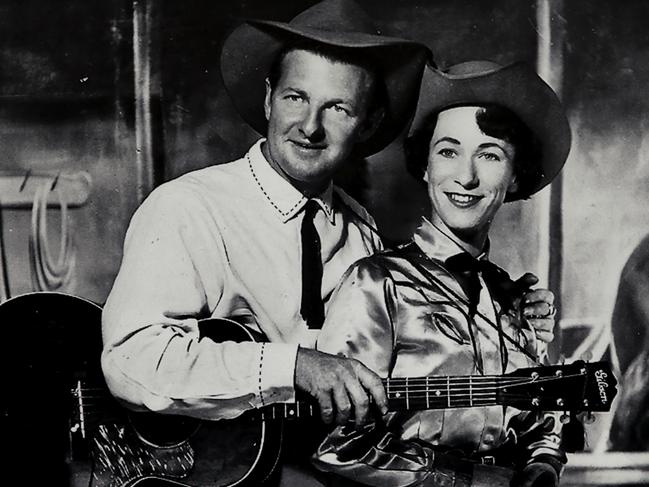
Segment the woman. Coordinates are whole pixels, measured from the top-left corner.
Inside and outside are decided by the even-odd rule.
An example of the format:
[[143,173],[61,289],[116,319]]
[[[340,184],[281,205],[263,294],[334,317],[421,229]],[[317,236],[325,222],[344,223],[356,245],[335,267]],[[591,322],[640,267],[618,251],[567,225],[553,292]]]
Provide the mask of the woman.
[[[538,350],[532,320],[552,319],[554,312],[550,291],[523,293],[504,271],[488,261],[490,227],[503,202],[525,199],[551,182],[563,166],[570,147],[570,128],[558,98],[529,66],[522,63],[505,66],[483,61],[458,64],[445,72],[426,70],[411,134],[407,142],[409,169],[426,182],[433,211],[423,221],[409,244],[363,259],[350,268],[332,299],[318,344],[318,349],[356,358],[384,378],[459,375],[497,375],[536,364]],[[559,447],[560,424],[554,415],[536,416],[506,406],[482,406],[388,414],[383,421],[357,429],[338,427],[321,445],[314,459],[317,467],[369,485],[496,485],[495,480],[482,478],[501,469],[484,464],[501,465],[517,471],[513,485],[556,485],[566,456]]]

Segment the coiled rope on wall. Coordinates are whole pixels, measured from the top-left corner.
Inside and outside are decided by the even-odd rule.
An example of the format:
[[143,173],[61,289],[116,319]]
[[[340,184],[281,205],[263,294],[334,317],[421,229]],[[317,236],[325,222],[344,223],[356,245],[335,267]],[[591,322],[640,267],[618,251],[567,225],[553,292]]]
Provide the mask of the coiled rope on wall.
[[[76,263],[76,254],[67,216],[67,203],[62,192],[59,188],[52,189],[50,183],[44,183],[35,192],[32,208],[31,219],[31,228],[29,242],[29,250],[32,288],[36,291],[59,291],[64,290],[71,291]],[[58,258],[54,261],[50,248],[47,227],[47,204],[49,195],[52,190],[56,193],[60,207],[60,237]]]

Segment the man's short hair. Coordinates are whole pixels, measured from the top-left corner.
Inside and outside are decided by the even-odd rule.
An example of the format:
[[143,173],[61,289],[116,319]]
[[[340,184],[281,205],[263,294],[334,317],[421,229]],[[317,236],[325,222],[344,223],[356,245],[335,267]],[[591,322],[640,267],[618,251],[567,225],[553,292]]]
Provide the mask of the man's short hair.
[[368,115],[374,111],[381,108],[388,111],[388,104],[387,89],[385,85],[383,74],[371,57],[358,49],[352,49],[320,43],[306,39],[295,42],[285,44],[275,57],[268,72],[268,80],[272,90],[276,87],[282,75],[282,64],[288,53],[295,50],[302,50],[310,52],[330,61],[357,66],[365,70],[370,74],[372,82],[368,108]]

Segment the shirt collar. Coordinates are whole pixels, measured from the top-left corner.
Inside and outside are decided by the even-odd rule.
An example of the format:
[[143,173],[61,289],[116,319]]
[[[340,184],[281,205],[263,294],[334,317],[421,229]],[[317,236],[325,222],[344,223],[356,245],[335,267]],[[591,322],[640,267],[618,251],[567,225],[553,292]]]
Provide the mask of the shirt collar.
[[[462,246],[449,235],[443,232],[426,218],[422,218],[421,224],[416,230],[413,238],[416,244],[431,258],[444,262],[451,257],[467,251]],[[482,253],[475,258],[479,260],[488,259],[490,244],[488,239]]]
[[[306,197],[273,169],[263,154],[260,146],[267,140],[263,137],[252,146],[246,156],[251,173],[259,188],[270,205],[275,209],[276,213],[284,224],[297,215],[304,207],[309,198]],[[335,217],[332,204],[333,200],[333,186],[331,182],[322,193],[311,198],[319,203],[331,224],[335,223]]]

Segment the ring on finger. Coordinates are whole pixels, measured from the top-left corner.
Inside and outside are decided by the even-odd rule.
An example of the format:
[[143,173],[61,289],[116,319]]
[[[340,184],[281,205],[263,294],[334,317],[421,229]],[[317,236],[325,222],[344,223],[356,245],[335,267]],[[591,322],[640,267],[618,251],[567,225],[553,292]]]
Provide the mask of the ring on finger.
[[557,310],[556,309],[553,303],[548,303],[548,311],[545,316],[546,317],[553,317],[556,313]]

